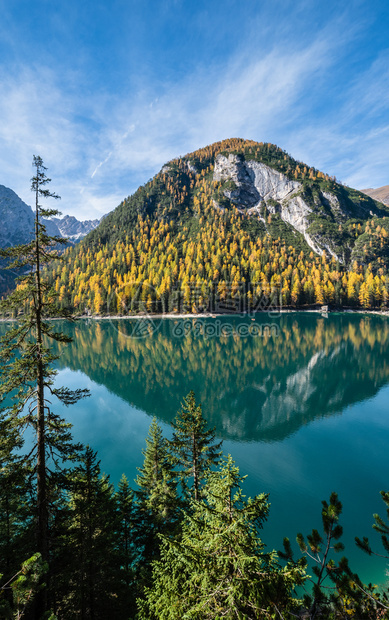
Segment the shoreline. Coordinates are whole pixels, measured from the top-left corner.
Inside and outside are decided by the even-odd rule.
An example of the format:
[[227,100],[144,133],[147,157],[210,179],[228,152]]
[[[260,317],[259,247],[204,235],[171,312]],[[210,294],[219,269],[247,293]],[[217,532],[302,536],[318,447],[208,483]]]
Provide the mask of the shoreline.
[[[43,319],[49,321],[57,321],[68,320],[72,321],[87,320],[93,320],[97,321],[104,320],[139,320],[170,319],[208,319],[224,317],[231,317],[252,318],[256,315],[269,315],[274,314],[278,315],[283,314],[299,313],[303,314],[307,313],[318,314],[326,318],[332,314],[360,314],[377,315],[385,317],[389,317],[389,310],[374,310],[352,309],[337,309],[326,311],[319,309],[293,309],[288,308],[268,311],[262,311],[251,313],[177,313],[155,314],[121,315],[85,315],[75,316],[70,319],[63,317],[56,317]],[[18,319],[12,319],[0,318],[0,323],[7,322],[16,322]],[[269,318],[279,318],[273,316],[269,316]]]
[[355,309],[333,310],[326,312],[319,309],[279,309],[271,311],[263,311],[252,313],[177,313],[155,314],[133,315],[83,315],[75,318],[78,320],[117,320],[166,319],[206,319],[224,317],[239,317],[244,318],[248,317],[252,318],[256,315],[282,314],[299,313],[312,313],[327,316],[331,314],[370,314],[384,316],[389,316],[389,310],[371,310]]

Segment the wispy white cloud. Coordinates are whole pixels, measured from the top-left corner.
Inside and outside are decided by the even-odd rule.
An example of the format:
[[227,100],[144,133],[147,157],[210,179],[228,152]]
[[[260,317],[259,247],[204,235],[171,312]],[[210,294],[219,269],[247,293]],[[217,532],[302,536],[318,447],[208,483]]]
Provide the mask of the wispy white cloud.
[[105,162],[106,175],[126,174],[136,170],[144,171],[143,181],[147,180],[147,173],[153,174],[169,159],[219,139],[234,136],[250,137],[258,139],[271,139],[275,126],[278,132],[292,123],[293,119],[298,113],[298,102],[313,75],[328,62],[327,53],[331,45],[319,41],[308,47],[292,54],[287,50],[256,55],[251,58],[244,57],[236,58],[222,67],[210,67],[207,71],[201,70],[187,78],[184,83],[171,86],[157,98],[153,98],[153,91],[146,92],[142,99],[129,107],[122,104],[115,106],[114,123],[120,127],[131,117],[134,129],[131,134],[118,142],[112,134],[112,128],[108,125],[105,130],[107,144],[116,143],[111,155]]
[[[49,168],[55,190],[61,195],[63,211],[84,218],[95,217],[112,209],[126,196],[156,173],[166,161],[217,140],[235,136],[275,142],[296,157],[358,186],[385,184],[382,161],[388,163],[387,146],[388,122],[384,118],[389,92],[389,75],[387,56],[377,57],[369,68],[337,94],[337,107],[320,108],[318,103],[328,92],[335,63],[349,39],[340,35],[344,27],[342,20],[338,18],[305,42],[287,38],[281,23],[278,44],[270,48],[254,37],[236,55],[201,66],[178,82],[161,84],[141,83],[138,93],[87,92],[82,83],[84,77],[69,72],[60,76],[46,68],[32,68],[20,72],[11,67],[3,70],[0,81],[0,183],[11,187],[29,203],[28,179],[31,175],[31,154],[40,154]],[[349,29],[347,37],[355,36]]]
[[349,116],[358,117],[373,117],[384,112],[388,120],[389,98],[389,50],[386,50],[378,55],[367,69],[358,74],[353,83],[348,94],[348,100],[345,106],[344,112]]
[[109,161],[113,153],[113,151],[110,151],[106,158],[98,164],[94,170],[91,175],[92,180],[101,166],[102,166]]
[[113,143],[113,148],[108,154],[105,159],[98,163],[91,175],[92,180],[94,178],[99,169],[107,163],[113,155],[119,151],[123,143],[126,139],[130,133],[132,133],[135,129],[135,125],[132,124],[122,135],[117,138],[114,137],[109,140]]
[[82,159],[83,142],[86,137],[80,127],[73,121],[76,104],[57,83],[56,77],[49,71],[42,69],[38,71],[28,71],[21,73],[2,75],[0,82],[0,116],[2,120],[0,127],[1,163],[1,184],[10,185],[27,202],[29,201],[28,188],[28,179],[32,174],[31,162],[33,154],[40,154],[49,167],[49,171],[52,176],[65,178]]
[[349,185],[358,188],[377,187],[388,184],[389,178],[389,117],[387,112],[389,101],[389,55],[385,52],[377,57],[370,66],[353,79],[349,87],[345,86],[339,97],[339,105],[333,110],[329,111],[324,118],[318,118],[315,123],[306,122],[304,127],[290,133],[287,145],[293,145],[296,157],[338,178]]

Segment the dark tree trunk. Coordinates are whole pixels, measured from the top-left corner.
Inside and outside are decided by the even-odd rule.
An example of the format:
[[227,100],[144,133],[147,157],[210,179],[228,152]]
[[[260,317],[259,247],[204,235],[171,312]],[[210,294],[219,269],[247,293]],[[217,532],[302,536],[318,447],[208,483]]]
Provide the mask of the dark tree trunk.
[[[44,373],[42,356],[43,352],[42,323],[42,296],[40,276],[39,226],[38,197],[38,189],[36,190],[35,241],[36,263],[36,291],[35,304],[37,345],[37,465],[37,544],[38,550],[41,554],[43,561],[48,562],[49,558],[48,531],[48,515],[46,469],[45,420],[44,383]],[[47,608],[47,600],[46,587],[38,593],[36,615],[37,620],[44,614]]]

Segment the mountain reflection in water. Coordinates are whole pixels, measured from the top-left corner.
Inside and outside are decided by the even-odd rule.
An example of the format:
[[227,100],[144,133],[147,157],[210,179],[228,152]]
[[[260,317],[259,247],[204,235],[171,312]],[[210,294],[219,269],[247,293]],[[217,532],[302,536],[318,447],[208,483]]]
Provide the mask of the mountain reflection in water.
[[[269,548],[281,549],[284,535],[294,541],[298,531],[305,533],[320,527],[321,501],[337,491],[344,507],[341,523],[344,527],[345,553],[352,567],[366,582],[381,583],[386,580],[386,559],[369,558],[355,547],[354,536],[371,536],[372,513],[384,513],[379,491],[388,489],[389,401],[388,318],[384,316],[334,313],[325,318],[313,313],[289,313],[273,319],[265,315],[257,315],[254,319],[228,316],[206,319],[162,319],[144,323],[140,338],[134,338],[136,320],[81,320],[73,324],[61,323],[58,327],[74,338],[73,342],[63,347],[58,362],[60,370],[58,383],[74,388],[91,387],[91,397],[67,409],[56,406],[56,410],[72,423],[74,438],[97,449],[104,470],[116,484],[124,472],[132,484],[143,459],[142,452],[152,414],[168,424],[174,417],[184,396],[193,389],[207,419],[224,441],[223,452],[232,454],[246,479],[243,491],[248,495],[270,492],[271,511],[262,536]],[[263,324],[273,323],[278,329],[256,337],[238,335],[240,325]],[[229,336],[212,334],[216,325],[230,325]],[[172,429],[163,424],[164,435],[168,436]],[[8,328],[0,324],[0,333]]]
[[[354,314],[330,314],[327,319],[316,314],[288,313],[271,320],[277,327],[271,335],[266,329],[263,336],[238,336],[237,327],[251,319],[234,316],[218,317],[219,323],[231,325],[232,336],[207,337],[201,327],[216,319],[157,319],[148,326],[147,335],[140,338],[133,338],[133,320],[80,321],[72,325],[64,324],[60,327],[74,340],[62,350],[59,366],[82,371],[92,379],[137,408],[168,423],[172,420],[182,399],[190,390],[194,390],[197,400],[202,403],[205,415],[210,425],[215,425],[219,436],[237,441],[280,441],[314,419],[339,413],[348,406],[373,396],[389,381],[388,346],[389,325],[386,317]],[[255,324],[270,323],[267,315],[256,315]]]

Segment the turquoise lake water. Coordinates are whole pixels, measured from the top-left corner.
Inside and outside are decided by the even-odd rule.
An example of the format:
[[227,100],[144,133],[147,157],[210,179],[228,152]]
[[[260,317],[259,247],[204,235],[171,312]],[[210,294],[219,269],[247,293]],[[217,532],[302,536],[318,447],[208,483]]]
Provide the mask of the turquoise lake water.
[[297,532],[307,533],[321,526],[321,502],[336,490],[344,508],[341,522],[345,531],[346,554],[352,567],[365,580],[380,584],[386,581],[386,560],[368,557],[355,547],[354,536],[367,536],[381,553],[380,539],[372,531],[373,513],[386,514],[379,490],[389,490],[389,321],[387,317],[358,314],[287,313],[279,316],[225,317],[189,319],[122,320],[80,321],[73,325],[60,325],[74,340],[62,352],[59,362],[58,383],[71,387],[89,387],[92,396],[63,411],[63,415],[73,423],[74,438],[98,450],[102,469],[116,484],[124,472],[131,482],[143,460],[142,451],[152,417],[156,416],[166,435],[170,435],[170,423],[187,393],[193,389],[210,425],[216,427],[217,436],[224,440],[223,451],[232,455],[246,479],[244,490],[248,496],[267,491],[271,506],[269,519],[262,532],[263,541],[271,548],[281,549],[284,535],[294,541]]

